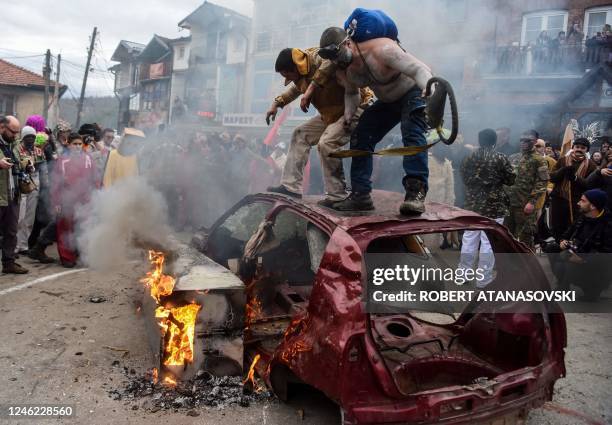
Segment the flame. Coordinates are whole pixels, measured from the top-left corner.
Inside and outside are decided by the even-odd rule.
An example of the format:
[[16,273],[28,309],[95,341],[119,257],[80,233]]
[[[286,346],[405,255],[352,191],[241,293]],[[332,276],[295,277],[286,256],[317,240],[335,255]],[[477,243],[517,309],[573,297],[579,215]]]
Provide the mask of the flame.
[[249,369],[247,376],[243,381],[243,384],[250,382],[254,391],[258,393],[264,390],[265,388],[258,384],[255,378],[255,367],[258,362],[260,359],[260,354],[256,354],[254,358]]
[[148,376],[154,385],[158,383],[158,370],[157,368],[153,368],[148,370],[146,375],[144,376]]
[[245,328],[248,329],[250,325],[262,316],[262,305],[260,300],[256,296],[250,297],[250,299],[245,308],[245,318],[246,324]]
[[168,275],[163,274],[163,270],[165,259],[165,253],[156,251],[149,250],[149,260],[153,267],[153,271],[147,272],[147,276],[141,280],[150,290],[151,295],[159,304],[161,296],[167,296],[171,294],[174,288],[175,283],[175,279]]
[[170,387],[176,387],[177,383],[175,379],[170,375],[166,375],[163,380],[162,383],[164,385]]
[[181,307],[167,308],[163,306],[156,307],[155,316],[158,320],[165,342],[164,347],[163,360],[163,364],[169,366],[180,366],[193,362],[193,348],[195,333],[195,323],[198,312],[201,306],[196,304],[189,304]]
[[281,353],[281,358],[285,363],[290,363],[299,353],[309,351],[312,349],[312,344],[300,338],[289,345],[289,341],[297,331],[304,331],[308,325],[308,321],[301,317],[296,317],[290,323],[283,336],[283,344],[287,348]]

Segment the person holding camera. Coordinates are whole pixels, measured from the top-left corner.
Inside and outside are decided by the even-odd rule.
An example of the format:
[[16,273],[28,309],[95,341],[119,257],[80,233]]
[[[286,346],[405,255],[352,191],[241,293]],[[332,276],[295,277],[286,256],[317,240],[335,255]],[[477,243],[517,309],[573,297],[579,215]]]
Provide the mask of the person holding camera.
[[20,132],[20,122],[13,116],[0,116],[0,234],[2,238],[2,273],[21,274],[28,273],[28,270],[16,263],[16,252],[20,193],[18,180],[23,167],[20,163],[18,147],[16,143],[16,137]]
[[[574,222],[562,236],[559,243],[554,242],[548,245],[545,250],[549,255],[552,270],[557,278],[559,287],[565,290],[569,289],[572,283],[582,288],[586,300],[593,301],[597,299],[609,281],[610,263],[608,256],[600,254],[612,253],[612,223],[610,212],[606,209],[607,193],[599,189],[592,189],[583,193],[578,202],[580,214]],[[608,276],[607,280],[601,277]]]

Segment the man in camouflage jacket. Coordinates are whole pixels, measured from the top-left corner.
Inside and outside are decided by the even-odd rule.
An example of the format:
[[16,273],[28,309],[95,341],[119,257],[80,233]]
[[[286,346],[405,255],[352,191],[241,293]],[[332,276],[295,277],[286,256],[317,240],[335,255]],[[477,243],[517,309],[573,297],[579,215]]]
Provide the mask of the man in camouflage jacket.
[[513,186],[509,187],[508,192],[510,203],[510,211],[504,223],[515,237],[533,249],[537,218],[536,207],[538,200],[546,190],[549,179],[548,165],[545,159],[535,152],[536,137],[531,135],[525,135],[521,140],[521,158],[516,168],[517,177]]
[[[465,208],[492,219],[501,224],[504,216],[508,213],[508,198],[503,189],[503,185],[513,185],[516,176],[508,159],[505,155],[495,150],[497,135],[493,129],[484,129],[479,134],[479,140],[480,148],[465,159],[461,167],[461,174],[465,187],[466,195]],[[489,241],[484,231],[465,231],[462,240],[461,258],[459,268],[472,269],[478,254],[478,267],[484,271],[484,279],[475,283],[479,287],[485,287],[492,279],[492,273],[494,265],[494,255]]]

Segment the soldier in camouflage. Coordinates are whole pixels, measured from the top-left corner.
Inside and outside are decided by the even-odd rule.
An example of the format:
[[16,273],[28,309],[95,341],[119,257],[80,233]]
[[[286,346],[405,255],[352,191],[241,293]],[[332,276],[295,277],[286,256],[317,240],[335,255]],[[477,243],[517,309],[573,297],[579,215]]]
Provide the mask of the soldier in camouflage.
[[547,185],[549,178],[548,164],[544,158],[537,154],[535,150],[536,137],[530,134],[525,134],[521,139],[521,158],[516,168],[517,178],[513,186],[507,188],[510,202],[510,211],[504,223],[516,238],[533,249],[537,215],[535,206],[541,195],[546,192]]
[[[465,208],[492,219],[501,224],[504,216],[508,214],[508,198],[503,189],[503,185],[512,185],[516,177],[508,158],[503,154],[495,150],[497,135],[493,129],[484,129],[479,134],[479,142],[480,148],[465,159],[461,167],[461,175],[465,185],[466,196]],[[467,269],[473,269],[478,255],[478,266],[484,273],[484,279],[476,282],[477,287],[485,287],[492,279],[495,261],[493,252],[485,231],[464,231],[463,236],[460,263],[458,268]]]
[[504,185],[509,186],[513,185],[516,176],[508,159],[505,155],[495,150],[496,132],[491,129],[485,129],[479,133],[479,140],[480,148],[465,159],[461,167],[461,173],[466,189],[466,195],[465,208],[492,219],[503,219],[508,213],[508,198],[503,189]]

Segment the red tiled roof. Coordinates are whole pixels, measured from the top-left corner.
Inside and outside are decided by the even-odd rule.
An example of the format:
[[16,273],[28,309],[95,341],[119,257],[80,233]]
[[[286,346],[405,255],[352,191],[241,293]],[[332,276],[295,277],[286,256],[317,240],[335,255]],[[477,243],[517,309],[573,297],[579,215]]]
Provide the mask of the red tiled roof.
[[23,86],[44,86],[45,82],[43,76],[38,74],[1,59],[0,60],[0,85]]

